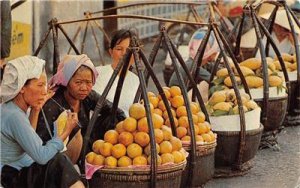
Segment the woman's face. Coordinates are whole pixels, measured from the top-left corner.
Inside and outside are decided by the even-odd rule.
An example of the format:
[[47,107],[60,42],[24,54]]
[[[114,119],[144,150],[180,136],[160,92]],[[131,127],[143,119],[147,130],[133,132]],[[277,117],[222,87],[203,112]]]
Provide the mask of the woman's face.
[[68,84],[67,89],[68,94],[74,98],[74,99],[81,100],[85,99],[88,96],[92,89],[93,83],[93,77],[92,70],[91,70],[88,68],[82,68],[82,67],[78,69],[71,79]]
[[[125,38],[127,39],[124,39],[118,43],[116,45],[113,49],[109,49],[110,54],[113,60],[112,67],[115,68],[119,62],[121,58],[125,55],[126,51],[130,44],[130,38]],[[133,62],[133,58],[131,58],[130,61],[130,66]]]
[[45,98],[47,94],[47,78],[46,73],[42,73],[42,74],[39,79],[33,79],[29,81],[26,85],[24,85],[21,91],[21,92],[26,103],[28,105],[34,108],[35,107],[42,106],[40,105],[44,103]]

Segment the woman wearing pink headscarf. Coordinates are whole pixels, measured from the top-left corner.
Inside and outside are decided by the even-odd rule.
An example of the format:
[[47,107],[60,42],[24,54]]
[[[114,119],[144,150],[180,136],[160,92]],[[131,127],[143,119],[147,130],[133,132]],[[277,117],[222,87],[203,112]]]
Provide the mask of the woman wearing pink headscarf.
[[[73,163],[76,163],[81,153],[82,142],[82,138],[85,134],[90,120],[90,116],[96,105],[100,97],[101,96],[92,89],[98,74],[91,60],[84,54],[80,55],[66,55],[59,64],[57,73],[50,79],[49,84],[56,92],[54,96],[44,105],[43,109],[44,113],[40,114],[37,128],[37,132],[44,142],[48,141],[52,136],[56,134],[55,126],[53,124],[58,118],[63,111],[70,110],[78,114],[78,118],[81,128],[74,129],[70,135],[66,153],[71,159]],[[114,128],[107,125],[103,128],[102,124],[110,115],[112,103],[105,101],[105,103],[99,114],[99,116],[90,140],[91,144],[95,140],[101,138],[106,130],[107,129]],[[117,122],[121,120],[125,119],[125,115],[122,111],[118,109],[117,114]],[[105,124],[109,124],[106,120]]]

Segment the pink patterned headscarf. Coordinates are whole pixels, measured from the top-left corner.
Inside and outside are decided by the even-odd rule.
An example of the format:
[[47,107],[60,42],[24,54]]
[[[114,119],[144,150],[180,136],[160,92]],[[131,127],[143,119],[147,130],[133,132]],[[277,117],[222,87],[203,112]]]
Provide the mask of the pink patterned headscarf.
[[50,86],[54,86],[54,89],[57,89],[58,86],[67,86],[67,85],[74,74],[79,68],[81,66],[86,66],[90,68],[92,70],[93,74],[93,84],[95,84],[95,81],[98,76],[98,73],[94,65],[88,56],[84,54],[80,54],[82,55],[68,55],[64,56],[64,57],[59,64],[58,67],[57,73],[51,78],[50,77],[49,84]]
[[[193,34],[189,43],[189,54],[192,59],[194,59],[198,50],[199,47],[204,37],[207,32],[207,28],[200,28]],[[204,60],[211,56],[213,54],[219,51],[218,45],[213,33],[211,33],[206,47],[205,46],[205,50],[203,58]]]

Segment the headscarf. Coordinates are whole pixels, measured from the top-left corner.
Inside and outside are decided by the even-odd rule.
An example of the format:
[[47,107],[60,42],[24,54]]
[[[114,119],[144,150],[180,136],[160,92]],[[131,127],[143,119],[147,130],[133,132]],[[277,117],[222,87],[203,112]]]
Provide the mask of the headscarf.
[[3,78],[1,85],[1,90],[0,90],[2,102],[7,102],[15,98],[22,88],[26,82],[27,80],[35,78],[38,79],[41,75],[43,71],[45,65],[45,61],[36,57],[27,55],[27,56],[20,57],[10,61],[7,64],[4,71]]
[[[194,59],[198,50],[199,47],[204,37],[207,32],[207,27],[203,28],[198,29],[194,34],[193,34],[189,43],[189,54],[192,59]],[[204,60],[211,56],[213,54],[219,51],[218,45],[213,33],[211,33],[206,47],[205,46],[205,50],[203,58]]]
[[67,85],[74,74],[79,68],[79,67],[83,65],[88,67],[92,70],[93,74],[93,86],[95,83],[95,81],[98,76],[98,73],[94,65],[88,56],[84,54],[80,54],[82,55],[68,55],[64,56],[64,57],[59,64],[58,67],[57,73],[49,80],[49,85],[54,86],[54,90],[58,88],[58,86],[67,86]]

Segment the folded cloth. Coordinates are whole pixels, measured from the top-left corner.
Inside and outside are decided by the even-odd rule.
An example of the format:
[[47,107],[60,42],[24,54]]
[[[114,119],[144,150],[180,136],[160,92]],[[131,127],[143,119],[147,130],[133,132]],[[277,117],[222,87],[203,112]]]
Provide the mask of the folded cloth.
[[49,85],[53,86],[55,91],[58,87],[59,86],[67,86],[68,83],[74,74],[78,69],[79,67],[83,65],[88,67],[92,70],[93,74],[93,84],[94,84],[97,77],[98,77],[98,73],[89,57],[84,54],[80,54],[82,55],[68,55],[64,56],[64,57],[59,64],[58,67],[57,73],[49,80]]
[[1,99],[3,103],[7,102],[11,100],[15,97],[16,97],[19,92],[26,82],[27,80],[35,78],[38,79],[41,75],[43,71],[45,65],[45,61],[37,57],[26,55],[28,56],[23,56],[7,62],[4,72],[3,77],[3,79],[1,85],[0,94],[1,92]]

